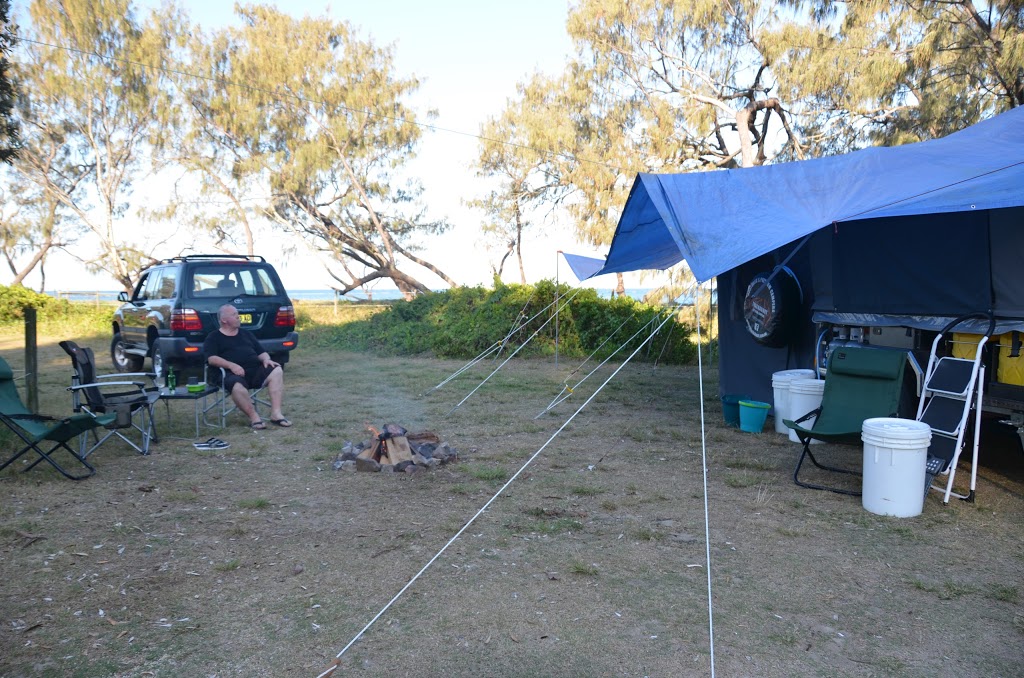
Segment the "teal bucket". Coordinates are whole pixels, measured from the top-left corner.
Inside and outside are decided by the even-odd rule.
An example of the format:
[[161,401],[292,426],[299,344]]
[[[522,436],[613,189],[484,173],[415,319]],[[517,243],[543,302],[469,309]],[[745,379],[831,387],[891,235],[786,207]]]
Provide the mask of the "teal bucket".
[[740,401],[749,399],[749,396],[739,395],[726,395],[721,398],[723,415],[724,419],[726,425],[732,427],[740,427],[740,418],[739,405]]
[[741,400],[739,403],[739,411],[740,429],[745,432],[758,433],[762,432],[768,413],[771,408],[770,404],[758,401],[748,400]]

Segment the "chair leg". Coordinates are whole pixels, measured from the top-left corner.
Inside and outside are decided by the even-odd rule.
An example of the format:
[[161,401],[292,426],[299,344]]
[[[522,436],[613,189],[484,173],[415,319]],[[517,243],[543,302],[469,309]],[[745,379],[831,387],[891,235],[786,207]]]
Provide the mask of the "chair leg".
[[799,486],[811,489],[829,491],[850,496],[861,496],[863,492],[832,487],[810,483],[800,480],[799,475],[803,463],[805,458],[809,458],[814,465],[821,469],[841,473],[852,475],[862,475],[854,470],[838,468],[824,465],[818,462],[810,450],[810,445],[811,439],[802,440],[803,449],[799,460],[793,475],[794,482]]
[[[0,470],[2,470],[19,458],[30,451],[35,451],[40,458],[36,460],[21,472],[27,472],[44,460],[48,463],[63,476],[72,480],[82,480],[95,474],[96,470],[86,459],[75,452],[64,442],[55,444],[48,452],[42,451],[36,444],[30,444],[9,459],[0,466]],[[70,473],[50,456],[60,448],[63,449],[89,471],[82,475],[75,475]]]

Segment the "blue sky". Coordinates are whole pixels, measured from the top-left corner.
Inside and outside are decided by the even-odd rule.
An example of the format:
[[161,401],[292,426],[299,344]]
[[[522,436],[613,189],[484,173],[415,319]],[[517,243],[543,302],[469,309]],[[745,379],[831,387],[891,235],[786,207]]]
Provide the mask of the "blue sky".
[[[434,126],[463,133],[427,132],[411,172],[423,181],[431,216],[446,216],[457,227],[423,255],[462,284],[490,283],[490,262],[499,260],[501,254],[487,252],[477,237],[481,215],[465,208],[461,201],[482,195],[485,185],[473,176],[471,165],[477,154],[477,140],[465,135],[475,135],[487,116],[498,114],[515,91],[516,84],[537,70],[552,75],[561,72],[573,47],[565,31],[568,3],[561,0],[520,0],[514,3],[473,0],[440,0],[433,2],[394,0],[323,2],[293,0],[276,5],[293,16],[314,15],[349,21],[363,38],[371,37],[377,45],[393,44],[398,75],[416,75],[423,85],[410,104],[420,115],[433,108],[440,114]],[[553,227],[536,231],[525,248],[529,281],[555,276],[556,250],[581,251],[569,234]],[[226,0],[182,0],[191,19],[207,30],[234,22],[233,2]],[[296,289],[327,287],[329,280],[317,263],[297,255],[280,265],[287,286]],[[63,275],[70,267],[49,265],[48,289],[110,289],[115,286],[106,278],[90,279],[79,271],[74,275]],[[444,285],[424,271],[420,279],[433,288]],[[148,0],[137,5],[142,9],[157,4]],[[422,270],[415,266],[413,274],[419,277]],[[258,246],[257,253],[269,254]]]

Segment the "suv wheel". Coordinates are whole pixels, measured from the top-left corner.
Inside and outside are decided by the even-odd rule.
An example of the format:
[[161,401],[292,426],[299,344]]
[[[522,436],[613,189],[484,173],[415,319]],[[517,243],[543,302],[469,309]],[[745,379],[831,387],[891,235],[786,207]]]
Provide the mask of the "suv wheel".
[[160,348],[160,344],[158,340],[154,340],[151,351],[152,367],[158,381],[162,382],[167,368],[163,354]]
[[119,372],[139,372],[143,369],[144,358],[137,355],[126,352],[120,333],[115,333],[111,345],[111,356],[114,367]]

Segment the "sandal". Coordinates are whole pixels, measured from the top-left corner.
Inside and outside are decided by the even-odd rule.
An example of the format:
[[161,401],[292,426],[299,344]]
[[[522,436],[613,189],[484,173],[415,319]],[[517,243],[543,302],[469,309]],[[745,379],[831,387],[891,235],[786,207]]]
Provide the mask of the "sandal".
[[292,424],[287,418],[275,419],[271,418],[270,421],[274,425],[287,428],[292,426]]
[[266,425],[262,420],[258,420],[250,423],[251,430],[266,430]]

